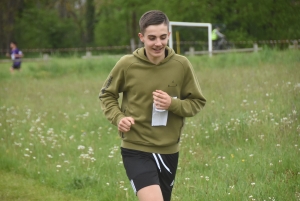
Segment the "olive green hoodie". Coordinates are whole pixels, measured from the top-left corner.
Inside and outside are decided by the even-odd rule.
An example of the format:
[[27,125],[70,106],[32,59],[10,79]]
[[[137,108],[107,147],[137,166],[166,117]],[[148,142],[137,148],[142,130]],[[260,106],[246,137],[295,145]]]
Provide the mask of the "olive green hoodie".
[[[184,123],[184,118],[196,115],[204,106],[206,101],[202,94],[201,90],[191,64],[186,57],[175,54],[171,48],[166,47],[166,57],[162,62],[156,65],[150,62],[145,55],[145,48],[140,48],[133,52],[133,55],[127,55],[122,57],[116,64],[110,73],[101,90],[99,97],[101,101],[102,110],[109,121],[114,125],[118,125],[119,121],[126,116],[130,116],[135,120],[135,124],[132,125],[130,131],[125,133],[119,132],[119,134],[122,139],[122,147],[147,152],[154,153],[169,154],[178,152],[180,137]],[[152,119],[153,99],[152,91],[161,90],[169,94],[172,98],[171,104],[168,110],[167,126],[151,126]],[[120,108],[118,103],[119,93],[123,93],[122,103]]]

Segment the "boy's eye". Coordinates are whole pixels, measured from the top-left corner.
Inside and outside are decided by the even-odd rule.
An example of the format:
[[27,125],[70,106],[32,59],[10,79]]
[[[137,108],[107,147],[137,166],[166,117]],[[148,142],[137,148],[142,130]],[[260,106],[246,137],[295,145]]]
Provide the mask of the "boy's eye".
[[[156,40],[157,37],[155,36],[149,36],[148,39],[152,41]],[[161,39],[159,40],[164,40],[168,37],[165,35],[163,35],[159,37]]]

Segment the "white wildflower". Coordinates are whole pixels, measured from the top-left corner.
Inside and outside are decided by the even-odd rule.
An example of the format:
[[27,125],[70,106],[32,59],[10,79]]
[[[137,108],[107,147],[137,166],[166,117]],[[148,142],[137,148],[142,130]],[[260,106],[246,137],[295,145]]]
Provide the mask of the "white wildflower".
[[78,146],[78,150],[82,150],[86,148],[84,147],[86,146],[80,145]]

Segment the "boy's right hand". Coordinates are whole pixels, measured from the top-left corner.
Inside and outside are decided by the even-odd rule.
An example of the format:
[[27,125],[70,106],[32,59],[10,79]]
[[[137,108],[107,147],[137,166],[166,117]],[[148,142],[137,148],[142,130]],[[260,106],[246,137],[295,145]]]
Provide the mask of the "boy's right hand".
[[134,123],[134,119],[131,117],[125,117],[121,119],[118,125],[118,130],[122,132],[128,132],[130,129],[131,125],[135,124]]

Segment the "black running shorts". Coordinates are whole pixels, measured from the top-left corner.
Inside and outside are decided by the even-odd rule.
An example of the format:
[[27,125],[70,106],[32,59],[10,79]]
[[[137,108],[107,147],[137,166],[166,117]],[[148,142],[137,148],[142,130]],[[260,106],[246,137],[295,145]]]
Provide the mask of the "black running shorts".
[[179,153],[169,154],[163,154],[151,153],[134,150],[123,148],[121,148],[121,152],[125,169],[135,194],[141,189],[148,186],[158,184],[160,187],[163,195],[164,201],[170,201],[176,173],[178,162]]
[[13,63],[12,66],[12,68],[17,70],[21,68],[21,63]]

